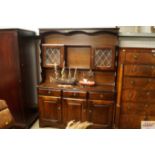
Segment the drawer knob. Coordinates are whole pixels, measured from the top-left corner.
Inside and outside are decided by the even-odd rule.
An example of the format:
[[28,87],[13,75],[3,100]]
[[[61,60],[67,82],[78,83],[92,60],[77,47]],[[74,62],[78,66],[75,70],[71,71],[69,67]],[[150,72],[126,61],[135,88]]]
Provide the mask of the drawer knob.
[[127,109],[130,110],[130,106],[128,105],[127,104]]
[[146,95],[149,96],[150,94],[150,92],[147,92]]
[[60,110],[62,108],[60,106],[56,109]]
[[8,125],[8,121],[7,122],[6,120],[5,125]]
[[51,91],[48,91],[48,94],[51,94]]
[[138,55],[136,54],[133,56],[136,61],[138,59]]
[[125,52],[127,50],[124,49],[121,51]]
[[76,97],[77,97],[77,93],[73,93],[73,96]]
[[89,110],[89,113],[92,113],[92,110]]
[[102,94],[101,93],[100,98],[103,98],[105,96]]
[[134,83],[135,85],[135,81],[132,80],[130,83],[133,85]]
[[148,82],[151,82],[153,80],[149,79],[148,78]]
[[148,106],[148,104],[145,104],[146,109]]

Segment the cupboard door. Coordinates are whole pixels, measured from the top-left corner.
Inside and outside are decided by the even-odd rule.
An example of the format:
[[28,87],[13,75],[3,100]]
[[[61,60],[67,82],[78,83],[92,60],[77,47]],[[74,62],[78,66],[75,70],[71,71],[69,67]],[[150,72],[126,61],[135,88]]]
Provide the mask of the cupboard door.
[[39,103],[40,119],[42,121],[48,121],[52,124],[50,125],[55,124],[62,122],[61,121],[61,102],[60,98],[48,97],[39,97]]
[[87,117],[88,121],[93,123],[92,129],[93,128],[112,128],[113,118],[113,101],[107,102],[106,102],[102,100],[93,100],[88,102],[88,113]]
[[78,99],[63,99],[63,122],[66,126],[68,122],[72,120],[79,121],[85,121],[86,119],[86,100]]
[[92,60],[93,64],[93,68],[95,69],[108,70],[114,70],[115,62],[114,64],[115,60],[115,48],[113,47],[96,47],[98,48],[94,48],[92,57],[93,61]]
[[64,46],[62,45],[57,45],[57,46],[50,44],[43,44],[43,67],[55,67],[55,65],[61,67],[63,66],[64,56]]

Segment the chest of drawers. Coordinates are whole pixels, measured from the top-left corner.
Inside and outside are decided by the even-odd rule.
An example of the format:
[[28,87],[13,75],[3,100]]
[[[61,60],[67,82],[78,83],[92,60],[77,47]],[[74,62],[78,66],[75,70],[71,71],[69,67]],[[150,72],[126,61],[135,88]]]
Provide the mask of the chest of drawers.
[[121,48],[119,54],[118,76],[117,87],[117,92],[118,90],[117,99],[116,121],[116,126],[119,128],[141,128],[141,121],[154,121],[155,119],[155,65],[155,50],[153,49],[131,48]]

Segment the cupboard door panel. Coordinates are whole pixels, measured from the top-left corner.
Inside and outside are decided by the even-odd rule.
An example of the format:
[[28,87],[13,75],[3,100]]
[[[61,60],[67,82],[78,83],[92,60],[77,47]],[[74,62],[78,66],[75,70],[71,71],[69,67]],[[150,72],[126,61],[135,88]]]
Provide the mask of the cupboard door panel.
[[43,44],[43,67],[48,67],[46,68],[50,67],[54,67],[55,65],[55,64],[60,67],[64,66],[63,65],[64,59],[64,46],[62,45],[57,45],[47,44]]
[[95,69],[106,70],[114,70],[115,62],[115,48],[113,47],[97,47],[95,48],[94,48],[92,57],[93,61],[92,60],[93,64],[93,68]]
[[39,103],[40,119],[42,120],[46,120],[51,122],[52,123],[60,123],[61,121],[61,102],[60,98],[51,98],[53,97],[47,98],[39,97]]
[[87,117],[88,121],[93,123],[92,129],[93,128],[112,128],[113,116],[113,101],[110,102],[112,103],[107,103],[101,100],[92,100],[94,101],[89,101],[88,106],[88,115]]
[[86,102],[85,100],[77,99],[63,99],[63,123],[66,125],[69,121],[73,120],[78,121],[85,121],[86,119]]

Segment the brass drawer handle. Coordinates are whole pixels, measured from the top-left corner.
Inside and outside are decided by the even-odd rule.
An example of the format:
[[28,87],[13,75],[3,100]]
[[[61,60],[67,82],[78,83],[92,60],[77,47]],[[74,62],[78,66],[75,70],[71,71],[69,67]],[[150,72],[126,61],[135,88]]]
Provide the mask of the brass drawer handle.
[[131,85],[135,84],[135,81],[133,80],[131,80],[130,84],[131,82]]
[[84,114],[86,111],[86,109],[83,109]]
[[73,96],[76,97],[79,95],[77,93],[73,93]]
[[103,98],[105,96],[102,94],[101,93],[100,98]]
[[7,120],[5,123],[5,125],[8,125],[9,124]]
[[133,56],[136,61],[138,59],[138,55],[136,54]]
[[150,92],[147,92],[146,95],[149,96],[150,94]]
[[152,54],[155,58],[155,50],[152,50]]
[[130,106],[128,105],[127,104],[127,109],[130,110]]

